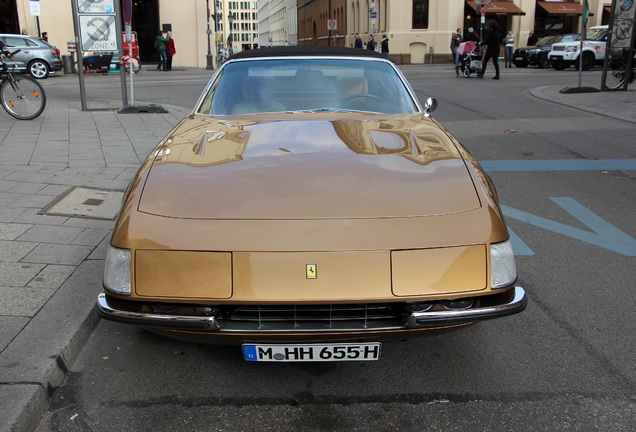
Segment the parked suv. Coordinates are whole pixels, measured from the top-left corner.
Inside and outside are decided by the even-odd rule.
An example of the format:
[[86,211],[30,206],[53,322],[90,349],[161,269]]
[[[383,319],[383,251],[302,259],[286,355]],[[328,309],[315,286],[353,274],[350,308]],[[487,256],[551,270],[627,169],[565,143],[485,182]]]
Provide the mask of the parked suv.
[[535,45],[519,48],[514,51],[513,60],[516,67],[526,68],[528,65],[537,66],[540,68],[546,68],[550,66],[550,63],[548,55],[551,50],[554,43],[563,42],[576,41],[580,36],[579,34],[571,33],[572,34],[567,34],[547,36],[539,40]]
[[59,49],[35,37],[11,34],[0,34],[0,40],[2,40],[10,51],[20,50],[20,52],[5,60],[5,63],[10,67],[14,66],[17,72],[28,72],[33,78],[40,79],[47,78],[50,73],[55,73],[63,68],[63,63],[61,58]]
[[[600,65],[603,63],[608,35],[608,25],[592,27],[588,30],[586,39],[583,43],[582,56],[582,70],[588,70],[596,64]],[[571,41],[573,42],[554,43],[549,54],[549,58],[552,65],[556,70],[561,70],[572,65],[578,68],[579,62],[580,41]]]

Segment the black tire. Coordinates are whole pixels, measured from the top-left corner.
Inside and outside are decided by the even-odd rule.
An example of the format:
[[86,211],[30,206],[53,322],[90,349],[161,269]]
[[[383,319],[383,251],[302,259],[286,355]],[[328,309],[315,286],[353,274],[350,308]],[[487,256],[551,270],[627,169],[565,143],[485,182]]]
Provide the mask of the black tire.
[[[582,62],[582,66],[581,66],[583,71],[587,71],[591,69],[594,66],[595,58],[593,54],[589,52],[583,52]],[[579,67],[579,59],[577,59],[576,64],[577,70]]]
[[39,116],[44,110],[46,106],[46,95],[43,88],[37,81],[26,75],[14,75],[13,84],[7,76],[0,84],[0,103],[9,115],[20,120],[30,120]]
[[44,79],[48,77],[50,72],[50,68],[47,62],[42,60],[37,59],[30,62],[27,67],[27,70],[30,76],[35,79]]
[[469,78],[471,73],[471,72],[468,66],[463,70],[463,75],[465,78]]
[[615,90],[621,88],[623,85],[625,80],[627,69],[626,63],[620,59],[615,59],[608,64],[605,83],[605,86],[609,89]]
[[537,65],[539,69],[549,68],[550,66],[550,62],[547,54],[544,54],[539,57]]

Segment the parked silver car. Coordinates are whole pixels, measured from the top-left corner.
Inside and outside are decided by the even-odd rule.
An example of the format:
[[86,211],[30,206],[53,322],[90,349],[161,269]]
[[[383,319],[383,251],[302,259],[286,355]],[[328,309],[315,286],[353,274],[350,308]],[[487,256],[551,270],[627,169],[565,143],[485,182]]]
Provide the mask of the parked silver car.
[[15,72],[28,72],[33,78],[40,79],[47,78],[50,73],[55,73],[63,68],[63,63],[61,58],[59,49],[35,37],[12,34],[0,34],[0,38],[11,52],[20,49],[20,52],[10,58],[6,58],[5,63],[10,67],[15,67]]

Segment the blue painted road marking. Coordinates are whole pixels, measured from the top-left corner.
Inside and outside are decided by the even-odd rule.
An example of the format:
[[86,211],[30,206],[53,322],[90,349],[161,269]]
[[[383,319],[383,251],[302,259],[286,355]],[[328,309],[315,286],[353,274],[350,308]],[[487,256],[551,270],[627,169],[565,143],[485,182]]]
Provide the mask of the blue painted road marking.
[[[636,240],[609,223],[573,199],[564,197],[550,199],[594,232],[589,232],[519,210],[501,204],[502,212],[507,217],[518,220],[552,232],[570,237],[626,256],[636,256]],[[511,233],[514,252],[519,255],[533,255],[532,250],[516,235]]]
[[636,170],[636,159],[611,159],[595,160],[573,159],[568,159],[564,160],[494,160],[480,161],[481,166],[488,172],[498,172],[549,171],[616,171],[629,171]]

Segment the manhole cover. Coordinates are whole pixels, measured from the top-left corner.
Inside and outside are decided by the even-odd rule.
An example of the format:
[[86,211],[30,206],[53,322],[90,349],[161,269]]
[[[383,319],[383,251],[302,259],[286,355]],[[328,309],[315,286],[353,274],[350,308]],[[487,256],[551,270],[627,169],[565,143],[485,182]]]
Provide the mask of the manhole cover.
[[123,192],[121,191],[84,187],[73,187],[38,213],[41,214],[81,218],[113,220],[118,214],[123,196]]

